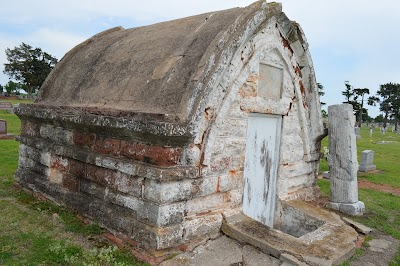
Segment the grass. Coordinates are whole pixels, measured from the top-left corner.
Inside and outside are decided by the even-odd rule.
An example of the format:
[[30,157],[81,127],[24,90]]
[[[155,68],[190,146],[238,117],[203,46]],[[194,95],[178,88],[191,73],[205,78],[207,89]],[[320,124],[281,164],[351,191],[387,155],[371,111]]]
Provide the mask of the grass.
[[[379,230],[387,233],[400,240],[400,197],[395,195],[377,191],[366,189],[359,189],[359,200],[364,202],[366,206],[366,211],[364,215],[360,217],[352,217],[350,218],[368,226]],[[330,195],[329,180],[319,179],[318,184],[321,189],[321,191],[325,196],[329,197]]]
[[[374,183],[385,184],[395,187],[400,187],[400,180],[399,167],[398,163],[400,162],[400,135],[392,132],[387,132],[382,136],[375,127],[372,138],[369,137],[369,129],[365,126],[360,129],[361,138],[357,140],[357,147],[358,159],[360,160],[362,151],[367,150],[374,150],[374,163],[380,172],[378,173],[359,173],[358,178],[367,180]],[[328,171],[329,169],[327,161],[323,159],[320,165],[320,171]],[[322,140],[321,146],[329,148],[328,137]],[[395,141],[387,144],[378,144],[379,141]]]
[[[95,238],[104,231],[96,224],[92,223],[88,224],[84,223],[72,212],[62,207],[46,201],[40,201],[24,191],[13,186],[15,182],[13,177],[18,165],[18,151],[19,143],[14,140],[0,140],[0,147],[0,265],[147,265],[137,261],[129,250],[119,250],[118,248],[89,240]],[[7,120],[9,133],[20,134],[20,122],[17,116],[0,110],[0,119]]]
[[8,177],[12,177],[18,165],[18,151],[19,143],[14,140],[0,140],[0,176]]
[[16,115],[9,113],[8,112],[4,110],[0,110],[0,119],[8,121],[7,122],[7,132],[13,134],[17,135],[20,134],[20,130],[21,124],[19,119]]
[[12,99],[1,99],[0,102],[11,102],[14,106],[14,104],[25,103],[33,103],[33,100],[23,99],[16,100]]

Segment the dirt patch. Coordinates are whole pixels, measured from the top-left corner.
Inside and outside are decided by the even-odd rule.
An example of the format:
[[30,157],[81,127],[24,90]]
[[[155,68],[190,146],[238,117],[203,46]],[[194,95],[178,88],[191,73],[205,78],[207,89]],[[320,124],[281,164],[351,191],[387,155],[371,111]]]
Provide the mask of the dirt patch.
[[370,182],[366,180],[358,180],[358,187],[360,188],[367,189],[371,189],[377,191],[388,193],[391,193],[395,195],[400,196],[400,188],[393,187],[389,185],[383,184],[379,184]]
[[371,234],[372,238],[376,240],[382,241],[383,240],[390,244],[386,248],[382,249],[377,248],[372,245],[368,247],[364,246],[361,247],[364,252],[361,256],[351,261],[351,266],[365,266],[369,265],[384,266],[389,265],[398,250],[400,243],[400,241],[388,235],[379,232],[375,232]]

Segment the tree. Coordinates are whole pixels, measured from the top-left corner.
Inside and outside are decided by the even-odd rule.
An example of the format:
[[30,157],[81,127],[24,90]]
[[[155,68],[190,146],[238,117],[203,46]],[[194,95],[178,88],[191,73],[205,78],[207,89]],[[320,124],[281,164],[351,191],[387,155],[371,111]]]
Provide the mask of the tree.
[[324,118],[328,118],[328,114],[326,110],[321,110],[322,117]]
[[34,48],[27,44],[23,43],[18,47],[11,49],[7,48],[5,52],[7,57],[8,63],[4,64],[5,68],[3,72],[11,78],[25,85],[24,88],[28,94],[28,98],[31,98],[33,92],[39,89],[50,72],[54,67],[58,61],[56,58],[38,48]]
[[384,122],[384,118],[382,114],[381,114],[377,116],[376,117],[374,120],[376,123],[383,123]]
[[[318,93],[320,97],[324,96],[325,94],[323,85],[321,83],[317,83]],[[320,102],[321,107],[326,104],[327,103],[325,103],[321,101]]]
[[[352,105],[353,107],[354,113],[356,116],[359,127],[361,127],[362,122],[363,120],[365,121],[364,117],[368,117],[368,114],[367,109],[364,108],[364,98],[366,94],[369,94],[369,89],[365,88],[355,88],[351,85],[350,85],[349,81],[345,81],[345,83],[346,89],[341,94],[345,96],[346,100],[346,101],[342,103],[348,103]],[[359,97],[361,97],[361,100],[359,100]],[[370,101],[368,101],[368,104],[370,104]]]
[[368,101],[373,103],[375,106],[378,102],[380,105],[380,109],[384,114],[384,126],[385,128],[389,118],[394,119],[395,126],[395,130],[397,130],[397,123],[400,118],[400,84],[396,83],[387,83],[382,85],[381,84],[376,96],[369,97]]
[[3,86],[0,84],[0,94],[2,94],[4,90]]
[[21,89],[26,91],[27,89],[25,85],[20,83],[12,82],[14,81],[9,81],[5,86],[4,88],[7,94],[9,95],[18,93]]
[[363,114],[366,114],[368,118],[368,113],[366,109],[363,108],[364,104],[364,95],[366,94],[370,94],[369,89],[365,88],[361,89],[362,88],[356,88],[358,89],[354,89],[354,92],[357,96],[361,96],[360,107],[359,105],[358,112],[358,118],[359,126],[360,128],[363,120]]
[[359,103],[357,102],[358,96],[355,92],[354,86],[350,85],[349,81],[345,81],[346,90],[342,91],[342,95],[344,95],[346,99],[347,100],[342,103],[347,103],[352,105],[353,107],[354,112],[356,112],[359,108]]
[[351,99],[354,95],[353,88],[349,83],[349,81],[345,81],[345,84],[346,88],[343,92],[342,90],[342,95],[344,95],[346,99],[346,101],[342,103],[350,103],[351,101]]

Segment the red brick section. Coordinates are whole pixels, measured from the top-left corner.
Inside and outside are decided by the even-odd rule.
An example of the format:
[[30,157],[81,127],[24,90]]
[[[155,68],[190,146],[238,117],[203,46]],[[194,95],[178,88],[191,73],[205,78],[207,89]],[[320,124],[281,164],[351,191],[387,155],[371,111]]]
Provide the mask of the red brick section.
[[123,241],[119,238],[118,238],[112,234],[107,232],[108,233],[103,233],[102,236],[104,237],[119,248],[120,249],[124,249],[125,245]]
[[86,178],[97,183],[101,184],[106,186],[107,185],[114,182],[117,176],[117,172],[112,170],[88,164],[87,163],[86,170]]
[[68,173],[63,173],[62,186],[64,188],[72,192],[79,192],[80,180],[80,179]]
[[182,153],[182,149],[180,148],[163,147],[152,145],[146,145],[146,144],[123,141],[121,143],[121,155],[140,161],[159,166],[172,166],[176,165],[179,161]]
[[145,251],[141,250],[137,248],[137,243],[130,238],[124,235],[118,234],[118,237],[112,234],[107,232],[108,233],[103,233],[102,236],[115,245],[119,248],[122,249],[128,246],[130,249],[135,258],[136,258],[141,261],[149,263],[152,266],[158,265],[163,261],[165,260],[166,256],[159,256],[157,257]]
[[135,180],[136,176],[131,176],[123,173],[108,169],[88,164],[86,170],[86,178],[101,185],[106,186],[121,192],[126,193],[130,193],[133,189],[134,184],[135,186]]
[[76,160],[70,159],[69,160],[69,173],[77,177],[82,178],[86,178],[86,164],[82,162]]
[[80,147],[88,147],[88,148],[92,147],[95,143],[96,138],[96,134],[94,133],[84,133],[76,131],[74,131],[73,134],[73,140],[74,144]]
[[152,266],[154,266],[158,265],[163,261],[165,260],[166,256],[162,256],[158,257],[153,256],[143,251],[138,249],[132,248],[131,251],[134,256],[138,259],[142,261],[147,262]]
[[24,136],[36,137],[40,135],[40,124],[36,123],[35,123],[32,121],[22,121],[21,126],[21,135]]
[[364,242],[365,242],[365,237],[361,235],[358,235],[357,239],[355,243],[356,248],[360,248],[362,247]]
[[121,145],[121,141],[117,139],[97,139],[93,148],[94,151],[102,154],[106,154],[115,155],[115,156],[119,154],[120,147]]
[[52,155],[50,161],[50,167],[65,171],[69,170],[68,160],[67,159],[60,156],[54,155]]

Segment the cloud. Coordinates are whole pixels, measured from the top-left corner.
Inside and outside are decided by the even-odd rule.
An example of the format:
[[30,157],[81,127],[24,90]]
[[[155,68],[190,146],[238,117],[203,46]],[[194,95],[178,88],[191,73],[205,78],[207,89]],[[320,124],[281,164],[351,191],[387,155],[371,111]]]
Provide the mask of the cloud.
[[41,28],[31,34],[31,35],[27,36],[27,39],[32,40],[31,45],[37,47],[41,47],[45,51],[55,56],[59,59],[69,50],[78,44],[84,41],[87,37],[71,33],[63,32],[59,30],[54,30],[47,28]]
[[[326,92],[325,101],[329,104],[341,103],[343,99],[340,92],[344,89],[343,81],[348,80],[356,87],[368,87],[374,92],[380,84],[388,82],[400,82],[400,69],[397,65],[400,60],[400,55],[397,51],[397,45],[400,41],[400,34],[398,34],[400,1],[386,0],[375,1],[353,0],[320,1],[312,0],[279,0],[283,6],[283,10],[291,20],[297,21],[302,27],[307,37],[317,74],[317,80],[324,85]],[[87,0],[54,1],[50,0],[33,1],[29,0],[5,1],[0,10],[0,64],[4,63],[5,55],[1,52],[7,47],[19,45],[23,41],[43,49],[59,58],[76,44],[103,30],[120,25],[126,28],[135,27],[197,14],[251,4],[255,0],[171,0],[167,1],[155,0],[140,1],[136,0],[99,0],[95,1]],[[2,75],[0,75],[0,83],[2,83]]]
[[[3,69],[3,64],[7,62],[6,56],[4,51],[8,48],[12,49],[18,46],[23,42],[24,42],[34,47],[39,47],[43,50],[54,56],[59,60],[63,57],[65,53],[71,49],[76,45],[88,38],[88,37],[79,35],[73,33],[63,32],[58,30],[54,30],[49,28],[40,28],[33,32],[28,34],[18,35],[14,35],[0,34],[0,68]],[[5,84],[8,80],[8,76],[1,72],[0,77],[0,84]]]

